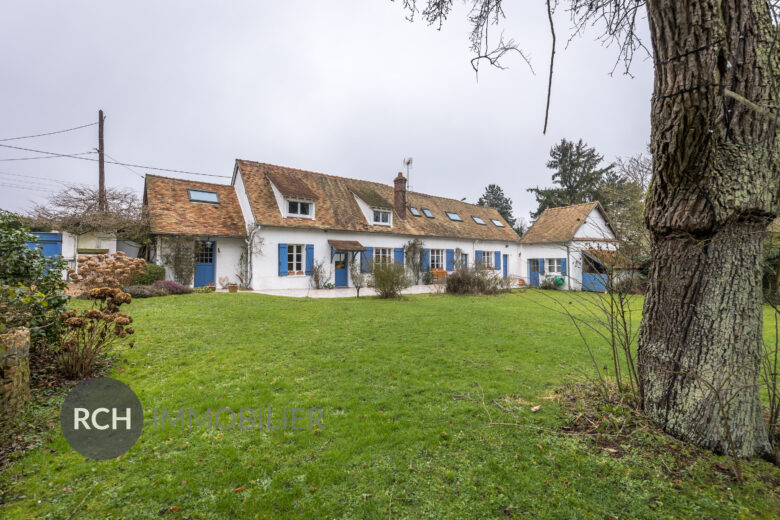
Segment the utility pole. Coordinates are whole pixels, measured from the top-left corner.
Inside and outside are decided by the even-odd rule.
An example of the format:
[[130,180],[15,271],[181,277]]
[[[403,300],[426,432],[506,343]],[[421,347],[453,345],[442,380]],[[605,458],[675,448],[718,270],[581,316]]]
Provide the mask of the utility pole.
[[99,211],[107,211],[107,201],[105,187],[104,147],[104,115],[102,109],[99,112],[99,145],[98,149],[99,155],[99,184],[98,205]]

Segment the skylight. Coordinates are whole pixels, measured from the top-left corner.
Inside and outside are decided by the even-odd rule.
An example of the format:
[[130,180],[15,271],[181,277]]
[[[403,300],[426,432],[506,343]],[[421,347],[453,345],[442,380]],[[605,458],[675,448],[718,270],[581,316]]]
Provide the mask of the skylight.
[[451,220],[459,222],[462,222],[462,218],[460,217],[458,213],[448,211],[446,214]]
[[504,227],[504,225],[500,220],[496,219],[490,219],[493,224],[498,227]]
[[472,218],[477,224],[482,225],[486,225],[485,221],[481,218],[477,216],[472,216]]
[[219,203],[218,195],[217,192],[192,189],[188,189],[189,196],[189,200],[193,202]]
[[409,209],[413,216],[417,216],[417,217],[421,216],[420,212],[419,211],[416,207],[410,206]]
[[424,215],[429,218],[434,218],[434,216],[429,208],[421,208]]

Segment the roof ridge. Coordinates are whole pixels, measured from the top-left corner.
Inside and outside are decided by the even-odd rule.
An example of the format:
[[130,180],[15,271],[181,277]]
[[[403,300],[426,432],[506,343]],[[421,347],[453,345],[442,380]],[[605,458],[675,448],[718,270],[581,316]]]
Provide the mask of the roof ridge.
[[170,180],[187,182],[191,182],[203,184],[207,184],[217,186],[229,187],[233,186],[232,183],[228,184],[224,184],[205,181],[196,180],[192,179],[187,179],[176,177],[172,177],[160,175],[155,174],[145,173],[145,177],[153,177]]
[[[236,161],[240,161],[257,165],[262,165],[292,170],[300,173],[316,175],[338,179],[357,182],[374,184],[388,188],[394,189],[393,185],[387,184],[377,181],[341,176],[291,167],[269,163],[254,161],[243,159],[236,159]],[[496,209],[489,206],[483,206],[476,204],[459,200],[449,197],[445,197],[409,190],[407,190],[407,194],[413,194],[428,197],[436,198],[482,208]]]

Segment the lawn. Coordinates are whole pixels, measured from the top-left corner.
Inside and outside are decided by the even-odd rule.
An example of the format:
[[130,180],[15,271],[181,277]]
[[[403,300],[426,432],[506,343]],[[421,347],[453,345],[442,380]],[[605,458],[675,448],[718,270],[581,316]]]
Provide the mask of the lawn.
[[[542,307],[550,300],[536,292],[489,297],[413,296],[397,302],[371,298],[330,300],[290,299],[250,294],[203,294],[138,300],[129,307],[137,329],[134,349],[122,351],[109,375],[131,385],[146,409],[144,431],[136,445],[120,459],[95,463],[80,456],[67,445],[56,422],[50,429],[51,440],[5,469],[1,477],[0,517],[8,518],[100,518],[564,518],[771,518],[780,510],[779,469],[757,460],[745,463],[746,481],[740,485],[717,467],[728,464],[724,457],[704,455],[657,434],[643,433],[618,456],[597,446],[590,437],[560,431],[567,418],[551,394],[565,382],[582,378],[590,363],[577,332],[566,317]],[[153,408],[171,410],[233,408],[322,408],[323,427],[310,430],[269,430],[153,428]],[[515,406],[512,417],[493,403],[508,397]],[[562,302],[599,296],[557,293]],[[60,399],[43,408],[57,421]],[[595,351],[601,365],[608,364],[606,347]],[[649,455],[642,442],[660,447]],[[521,423],[525,426],[489,424],[493,422]],[[686,454],[683,465],[675,454]]]

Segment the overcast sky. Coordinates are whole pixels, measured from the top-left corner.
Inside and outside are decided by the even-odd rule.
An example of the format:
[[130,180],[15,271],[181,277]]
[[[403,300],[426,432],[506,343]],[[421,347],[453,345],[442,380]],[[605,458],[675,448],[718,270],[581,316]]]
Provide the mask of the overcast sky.
[[[510,56],[503,71],[483,66],[478,83],[471,68],[465,8],[460,2],[441,32],[420,22],[408,23],[401,5],[385,0],[255,2],[251,1],[210,2],[182,1],[64,1],[6,2],[0,22],[0,60],[3,64],[0,104],[0,139],[58,130],[97,121],[98,108],[105,110],[105,153],[122,162],[230,176],[236,157],[390,184],[407,156],[415,158],[410,181],[416,191],[475,202],[489,182],[499,184],[514,201],[515,214],[526,218],[536,204],[526,188],[552,183],[546,164],[550,147],[562,138],[586,140],[609,160],[645,151],[648,140],[653,63],[643,57],[634,62],[631,78],[612,71],[617,49],[601,47],[595,28],[563,49],[571,25],[562,5],[556,18],[559,41],[548,132],[542,135],[550,38],[543,0],[511,2],[503,28],[505,35],[516,39],[531,58],[535,76],[519,57]],[[0,148],[0,208],[21,212],[44,199],[63,182],[97,183],[98,163],[67,158],[9,161],[1,159],[35,157],[38,153]],[[88,152],[97,148],[97,125],[80,130],[41,138],[0,142],[4,144],[67,154]],[[107,184],[142,191],[144,169],[107,165]],[[202,180],[211,178],[159,173]]]

